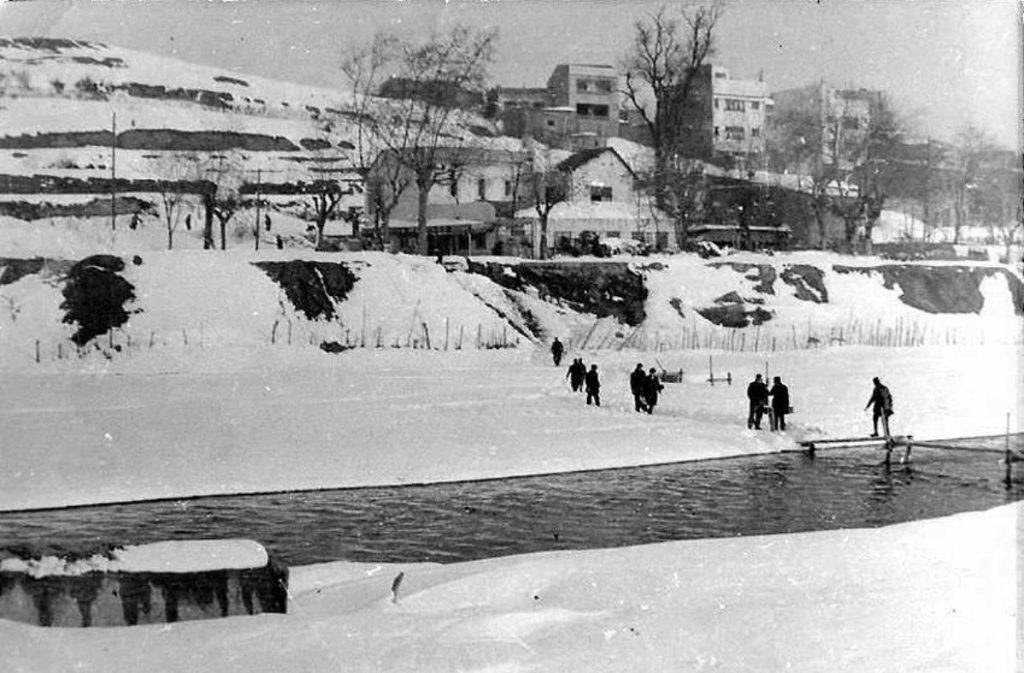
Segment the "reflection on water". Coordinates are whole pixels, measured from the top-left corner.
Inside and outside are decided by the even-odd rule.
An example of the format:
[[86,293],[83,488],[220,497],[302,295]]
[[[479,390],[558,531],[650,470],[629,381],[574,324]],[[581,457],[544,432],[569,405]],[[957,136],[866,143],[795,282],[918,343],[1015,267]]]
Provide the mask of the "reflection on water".
[[0,550],[37,553],[80,554],[122,545],[173,539],[243,537],[258,540],[285,563],[298,565],[339,559],[382,562],[455,561],[547,550],[611,547],[671,540],[876,526],[991,507],[1021,498],[1021,484],[1008,488],[1001,482],[1002,468],[993,454],[970,455],[920,451],[911,466],[882,467],[875,450],[845,450],[820,453],[813,459],[801,454],[778,454],[663,466],[457,484],[206,498],[21,513],[0,513]]

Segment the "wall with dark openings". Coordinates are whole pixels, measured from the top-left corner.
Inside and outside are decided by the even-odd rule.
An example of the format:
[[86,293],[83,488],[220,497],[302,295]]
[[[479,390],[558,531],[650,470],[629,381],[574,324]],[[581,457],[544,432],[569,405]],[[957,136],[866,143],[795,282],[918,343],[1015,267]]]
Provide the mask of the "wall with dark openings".
[[542,299],[556,299],[576,311],[602,317],[612,316],[630,326],[640,325],[646,317],[644,305],[648,295],[642,275],[635,273],[625,262],[523,262],[511,264],[494,262],[469,261],[469,271],[486,276],[496,283],[506,288],[519,291],[534,289]]
[[979,313],[984,305],[984,297],[980,290],[981,282],[988,277],[1001,275],[1006,279],[1017,315],[1024,315],[1024,286],[1017,276],[1002,268],[990,267],[901,265],[896,264],[873,267],[853,267],[834,264],[833,269],[840,274],[858,273],[866,275],[878,274],[882,276],[884,287],[891,289],[898,285],[902,292],[898,299],[908,306],[931,313]]
[[292,260],[284,262],[253,262],[253,265],[260,269],[281,286],[292,305],[310,320],[324,319],[330,321],[336,317],[334,302],[344,301],[358,279],[344,263],[331,263],[300,260]]
[[[77,324],[78,328],[71,338],[76,345],[83,346],[92,339],[126,323],[130,314],[142,309],[129,311],[124,307],[135,299],[134,287],[119,274],[126,266],[121,258],[110,255],[95,255],[82,260],[70,267],[62,292],[65,300],[59,305],[65,312],[63,322],[67,324]],[[141,258],[136,257],[137,263],[141,263]]]

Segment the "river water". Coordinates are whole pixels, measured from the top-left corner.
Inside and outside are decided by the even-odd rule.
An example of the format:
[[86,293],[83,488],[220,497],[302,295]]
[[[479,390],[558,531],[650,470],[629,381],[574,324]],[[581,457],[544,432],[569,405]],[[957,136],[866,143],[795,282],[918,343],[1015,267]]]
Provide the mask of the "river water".
[[0,514],[0,555],[84,555],[122,545],[177,539],[249,538],[261,542],[269,552],[292,566],[338,560],[389,562],[450,562],[537,551],[613,547],[673,540],[878,526],[993,507],[1021,498],[1022,484],[1005,485],[997,454],[967,454],[917,450],[911,465],[880,466],[881,452],[875,449],[821,451],[815,459],[799,453],[776,454],[638,468],[451,484],[200,498]]

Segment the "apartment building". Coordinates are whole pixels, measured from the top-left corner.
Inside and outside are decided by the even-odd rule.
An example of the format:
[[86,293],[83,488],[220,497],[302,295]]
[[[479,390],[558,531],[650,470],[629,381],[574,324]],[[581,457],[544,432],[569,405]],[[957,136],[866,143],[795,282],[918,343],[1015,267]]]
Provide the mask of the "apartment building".
[[694,82],[689,104],[682,114],[681,125],[682,154],[687,157],[711,161],[723,159],[740,168],[757,168],[762,164],[765,150],[765,128],[773,103],[768,94],[767,85],[761,80],[746,80],[733,78],[727,69],[719,65],[707,64],[700,69]]

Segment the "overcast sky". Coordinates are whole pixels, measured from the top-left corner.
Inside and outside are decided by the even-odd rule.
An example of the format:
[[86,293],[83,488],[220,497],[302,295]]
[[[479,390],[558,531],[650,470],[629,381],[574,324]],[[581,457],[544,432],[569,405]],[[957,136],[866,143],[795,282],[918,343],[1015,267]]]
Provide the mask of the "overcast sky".
[[[148,0],[0,2],[0,33],[11,35],[46,35],[91,39],[268,77],[332,87],[345,86],[338,66],[348,45],[368,39],[379,29],[388,28],[408,37],[460,23],[501,30],[498,58],[491,72],[497,84],[542,86],[554,65],[561,62],[619,63],[629,44],[635,20],[666,4],[673,14],[678,3],[642,0],[624,2],[586,0],[351,0],[328,2],[297,0]],[[917,114],[921,133],[947,137],[969,121],[987,129],[1002,145],[1019,146],[1021,33],[1015,0],[732,0],[720,25],[716,60],[731,69],[734,76],[755,78],[761,71],[771,90],[800,86],[822,78],[834,84],[883,89],[902,107]]]

